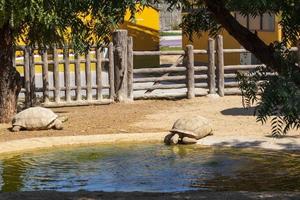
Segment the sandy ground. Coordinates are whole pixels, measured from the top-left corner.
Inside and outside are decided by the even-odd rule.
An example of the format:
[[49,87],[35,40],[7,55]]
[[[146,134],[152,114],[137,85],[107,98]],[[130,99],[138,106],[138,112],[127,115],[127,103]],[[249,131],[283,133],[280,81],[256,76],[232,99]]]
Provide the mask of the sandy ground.
[[[50,137],[63,136],[89,135],[98,134],[129,133],[168,132],[175,120],[183,116],[192,115],[201,115],[211,120],[214,128],[214,137],[243,138],[241,137],[261,138],[270,133],[270,124],[262,125],[256,122],[252,109],[247,110],[242,107],[241,97],[237,96],[228,96],[223,98],[201,97],[190,100],[185,99],[181,100],[158,100],[136,101],[132,103],[124,104],[114,104],[98,106],[93,106],[71,107],[52,109],[61,116],[66,116],[70,119],[64,125],[64,129],[60,131],[54,130],[32,131],[22,131],[17,133],[13,133],[8,130],[11,124],[0,124],[0,142],[8,141],[27,138],[50,136]],[[300,131],[293,130],[289,133],[288,137],[297,139]],[[144,137],[142,133],[140,137]]]

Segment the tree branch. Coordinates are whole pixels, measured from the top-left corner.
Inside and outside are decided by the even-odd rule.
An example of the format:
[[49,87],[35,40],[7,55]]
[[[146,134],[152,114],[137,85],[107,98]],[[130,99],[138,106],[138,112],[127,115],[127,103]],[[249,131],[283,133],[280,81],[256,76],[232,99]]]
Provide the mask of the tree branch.
[[[280,60],[275,58],[274,53],[274,48],[265,44],[257,35],[253,33],[248,29],[241,25],[232,15],[225,5],[224,0],[203,0],[209,10],[212,14],[218,23],[220,23],[229,33],[231,35],[246,49],[252,53],[262,62],[267,65],[268,68],[281,74],[285,71],[278,60]],[[300,75],[300,69],[295,65],[293,70],[295,73]],[[295,79],[295,83],[300,87],[300,77]]]

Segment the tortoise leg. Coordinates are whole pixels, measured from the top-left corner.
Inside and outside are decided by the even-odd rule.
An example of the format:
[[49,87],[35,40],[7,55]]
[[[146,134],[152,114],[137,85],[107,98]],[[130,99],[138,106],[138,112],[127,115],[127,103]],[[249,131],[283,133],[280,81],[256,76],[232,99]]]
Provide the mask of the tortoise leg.
[[16,132],[20,131],[21,127],[22,126],[18,126],[16,125],[14,126],[13,126],[11,130],[12,132]]
[[188,137],[183,137],[181,142],[183,143],[181,144],[193,144],[197,143],[197,139]]
[[63,129],[62,122],[60,120],[56,119],[54,122],[53,128],[57,130],[62,130]]
[[176,144],[174,145],[178,144],[179,139],[179,135],[178,134],[174,134],[171,138],[170,140],[170,144]]

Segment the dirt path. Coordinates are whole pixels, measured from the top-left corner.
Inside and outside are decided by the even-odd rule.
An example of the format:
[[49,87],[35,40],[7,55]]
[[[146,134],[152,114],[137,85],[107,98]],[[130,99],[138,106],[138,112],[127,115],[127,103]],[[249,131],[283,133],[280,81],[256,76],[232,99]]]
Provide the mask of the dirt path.
[[[62,136],[102,134],[118,133],[157,132],[164,132],[169,130],[176,119],[182,116],[189,115],[200,115],[206,117],[212,121],[214,128],[214,134],[217,136],[255,136],[260,137],[270,132],[270,125],[268,124],[263,126],[255,121],[255,117],[252,116],[253,110],[246,110],[242,108],[241,97],[235,96],[228,96],[223,98],[217,98],[201,97],[190,100],[185,99],[176,101],[166,100],[157,100],[137,101],[127,104],[114,104],[102,106],[93,106],[73,107],[54,109],[54,111],[60,115],[68,116],[69,120],[64,124],[64,130],[60,131],[53,130],[39,131],[24,131],[17,133],[13,133],[8,130],[10,124],[0,124],[0,141],[8,141],[18,139],[47,136]],[[299,134],[299,131],[292,131],[289,135],[293,136]]]

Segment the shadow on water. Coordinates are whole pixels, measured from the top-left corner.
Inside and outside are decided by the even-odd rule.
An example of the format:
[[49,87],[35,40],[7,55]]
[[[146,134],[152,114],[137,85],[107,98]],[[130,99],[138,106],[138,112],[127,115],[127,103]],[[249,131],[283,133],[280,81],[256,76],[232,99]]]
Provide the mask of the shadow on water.
[[247,151],[242,152],[247,157],[246,166],[242,166],[234,169],[234,174],[229,175],[221,174],[217,174],[212,178],[208,179],[198,178],[196,182],[191,186],[198,188],[207,188],[214,191],[252,191],[256,192],[269,191],[289,191],[300,192],[300,185],[299,172],[300,168],[299,163],[300,155],[286,152],[261,152],[261,155],[258,157],[255,153]]
[[23,186],[23,178],[26,173],[26,168],[28,167],[26,162],[22,161],[22,158],[20,155],[12,157],[11,158],[3,159],[1,163],[2,169],[2,186],[1,191],[6,192],[20,191]]

